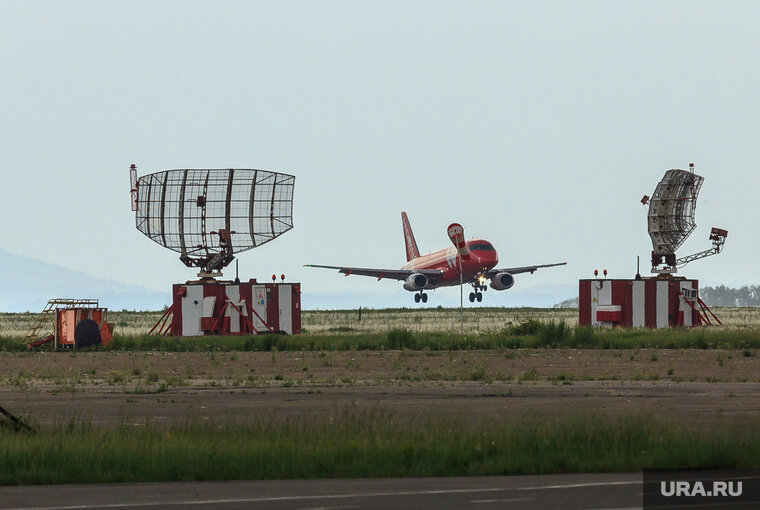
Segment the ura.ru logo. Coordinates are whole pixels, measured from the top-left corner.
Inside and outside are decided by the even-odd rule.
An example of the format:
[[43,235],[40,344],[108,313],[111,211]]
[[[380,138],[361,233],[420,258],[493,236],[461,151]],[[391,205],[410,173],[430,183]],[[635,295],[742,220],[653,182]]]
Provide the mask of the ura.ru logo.
[[703,496],[707,497],[718,496],[726,496],[737,497],[742,495],[742,481],[713,481],[712,484],[708,483],[706,488],[704,482],[698,481],[691,483],[687,481],[674,481],[664,482],[661,482],[661,494],[666,497],[697,496]]

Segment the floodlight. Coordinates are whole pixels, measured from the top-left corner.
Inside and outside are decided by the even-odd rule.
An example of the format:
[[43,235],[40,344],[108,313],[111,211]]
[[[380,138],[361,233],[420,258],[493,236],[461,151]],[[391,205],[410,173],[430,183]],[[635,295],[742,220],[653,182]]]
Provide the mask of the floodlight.
[[200,276],[218,275],[221,269],[229,264],[236,254],[249,250],[268,242],[293,228],[292,207],[295,176],[257,169],[180,169],[160,171],[137,178],[134,164],[131,169],[132,193],[132,206],[136,213],[136,227],[153,241],[180,254],[180,260],[189,267],[200,267]]

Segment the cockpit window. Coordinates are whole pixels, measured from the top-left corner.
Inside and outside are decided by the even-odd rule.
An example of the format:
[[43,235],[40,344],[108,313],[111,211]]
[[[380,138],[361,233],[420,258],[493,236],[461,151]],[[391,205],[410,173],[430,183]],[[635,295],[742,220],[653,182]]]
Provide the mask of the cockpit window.
[[474,244],[469,246],[469,249],[473,251],[477,250],[484,251],[494,251],[494,249],[492,245],[488,243],[477,243],[479,244]]

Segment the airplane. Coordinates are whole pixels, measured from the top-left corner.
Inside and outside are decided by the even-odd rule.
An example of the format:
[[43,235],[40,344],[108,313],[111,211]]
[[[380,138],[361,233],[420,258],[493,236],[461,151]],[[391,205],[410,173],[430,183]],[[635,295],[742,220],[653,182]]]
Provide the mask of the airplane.
[[404,281],[403,288],[411,292],[415,292],[415,302],[427,303],[428,295],[423,291],[441,287],[468,284],[474,288],[469,295],[469,302],[482,301],[482,292],[487,290],[486,281],[490,279],[490,288],[500,291],[510,289],[514,284],[514,275],[528,272],[533,273],[540,268],[553,267],[567,264],[567,262],[519,267],[497,268],[498,254],[491,243],[483,239],[473,239],[465,242],[463,226],[454,222],[446,229],[453,246],[421,256],[406,213],[401,212],[407,262],[401,269],[384,269],[308,264],[304,267],[335,269],[347,276],[351,275],[372,276],[380,280],[384,278]]

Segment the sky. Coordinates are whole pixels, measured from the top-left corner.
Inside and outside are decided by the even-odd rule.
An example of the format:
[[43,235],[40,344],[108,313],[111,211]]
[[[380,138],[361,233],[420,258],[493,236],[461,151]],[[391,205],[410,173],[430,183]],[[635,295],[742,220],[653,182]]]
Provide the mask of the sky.
[[[633,277],[638,254],[645,270],[651,248],[641,196],[651,193],[666,170],[694,165],[705,179],[696,212],[697,230],[678,252],[679,256],[707,249],[710,226],[730,231],[723,254],[688,265],[682,273],[705,284],[741,285],[760,282],[756,197],[760,184],[756,161],[760,160],[760,30],[760,2],[444,2],[379,2],[7,1],[0,2],[0,165],[5,193],[0,205],[0,249],[106,279],[159,291],[196,276],[171,253],[137,232],[129,202],[129,164],[137,164],[139,175],[172,168],[257,168],[295,174],[294,229],[272,242],[239,256],[241,276],[267,279],[273,272],[302,283],[303,292],[413,301],[397,284],[302,267],[308,263],[393,268],[405,263],[400,211],[407,211],[422,253],[448,246],[446,225],[460,221],[468,237],[483,237],[496,245],[503,267],[569,261],[567,266],[519,276],[511,293],[528,293],[553,286],[576,290],[578,280],[606,267],[612,277]],[[447,289],[430,304],[458,302],[458,289]],[[495,306],[508,301],[490,291],[483,300]]]

